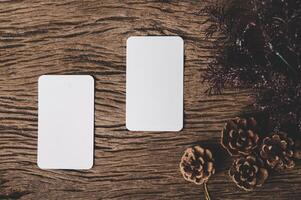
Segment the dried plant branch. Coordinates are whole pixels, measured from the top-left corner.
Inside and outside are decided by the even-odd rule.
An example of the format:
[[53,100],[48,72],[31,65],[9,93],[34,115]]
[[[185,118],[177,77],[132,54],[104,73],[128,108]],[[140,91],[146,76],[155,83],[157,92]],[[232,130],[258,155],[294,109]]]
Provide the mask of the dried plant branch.
[[299,126],[299,132],[301,132],[301,51],[301,0],[217,0],[204,8],[202,12],[208,15],[210,25],[206,31],[206,36],[211,37],[216,34],[222,34],[223,37],[216,40],[215,43],[220,49],[216,54],[215,58],[208,66],[207,70],[202,77],[203,81],[210,84],[206,92],[210,94],[220,94],[224,88],[231,87],[239,88],[244,87],[253,88],[259,91],[254,109],[269,113],[271,116],[280,126],[288,121]]

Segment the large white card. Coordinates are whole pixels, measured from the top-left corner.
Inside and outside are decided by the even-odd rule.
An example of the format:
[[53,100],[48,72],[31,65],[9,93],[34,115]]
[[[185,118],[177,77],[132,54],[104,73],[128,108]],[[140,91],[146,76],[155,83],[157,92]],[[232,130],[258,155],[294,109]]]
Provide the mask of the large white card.
[[38,85],[38,166],[43,169],[88,169],[92,167],[93,163],[94,139],[94,80],[91,76],[85,75],[44,75],[39,78]]
[[139,36],[135,37],[131,37],[127,40],[126,61],[126,128],[133,131],[178,131],[182,129],[183,125],[183,70],[184,44],[182,38],[177,36]]

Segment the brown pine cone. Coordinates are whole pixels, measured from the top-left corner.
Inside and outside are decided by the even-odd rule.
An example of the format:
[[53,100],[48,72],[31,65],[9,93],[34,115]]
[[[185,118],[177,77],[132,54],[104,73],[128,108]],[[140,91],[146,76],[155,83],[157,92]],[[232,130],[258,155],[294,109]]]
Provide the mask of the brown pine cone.
[[214,159],[213,159],[211,151],[209,149],[205,149],[199,146],[193,146],[195,147],[188,148],[184,153],[184,154],[181,159],[180,166],[180,170],[185,180],[192,182],[199,185],[204,184],[202,183],[207,182],[211,175],[215,173],[214,164]]
[[257,123],[255,119],[254,118],[250,118],[244,119],[238,117],[236,118],[228,121],[225,125],[222,131],[222,135],[221,142],[222,146],[228,151],[231,156],[240,155],[238,154],[245,155],[249,155],[252,151],[253,149],[257,147],[258,142],[259,138],[257,128]]
[[290,169],[294,167],[295,165],[294,161],[292,160],[293,158],[294,152],[293,150],[294,142],[291,138],[287,137],[287,134],[282,132],[278,132],[280,133],[272,133],[271,136],[264,138],[263,143],[260,149],[260,155],[270,168],[274,169],[277,171],[282,171],[286,169]]
[[256,188],[256,187],[260,187],[264,183],[268,176],[268,171],[264,168],[262,167],[263,165],[260,161],[253,156],[249,156],[245,157],[240,157],[235,160],[232,165],[229,171],[229,174],[232,179],[236,184],[239,187],[247,191],[250,191]]

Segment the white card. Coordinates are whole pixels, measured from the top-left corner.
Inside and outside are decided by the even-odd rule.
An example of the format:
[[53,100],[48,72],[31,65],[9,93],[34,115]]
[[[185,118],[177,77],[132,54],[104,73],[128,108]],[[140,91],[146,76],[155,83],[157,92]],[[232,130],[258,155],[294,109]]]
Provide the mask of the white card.
[[139,36],[137,37],[130,37],[127,41],[126,64],[126,128],[133,131],[180,131],[183,126],[183,68],[184,46],[182,38],[177,36]]
[[88,75],[44,75],[39,78],[38,85],[38,158],[37,162],[39,167],[43,169],[88,169],[92,167],[93,163],[94,139],[94,79]]

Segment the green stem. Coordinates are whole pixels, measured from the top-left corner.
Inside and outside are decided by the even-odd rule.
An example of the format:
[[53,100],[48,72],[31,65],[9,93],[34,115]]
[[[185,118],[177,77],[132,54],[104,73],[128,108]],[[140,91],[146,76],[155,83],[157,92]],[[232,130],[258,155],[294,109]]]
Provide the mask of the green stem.
[[207,183],[206,182],[203,184],[204,188],[205,198],[207,200],[211,200],[209,192],[207,187]]
[[276,51],[275,54],[280,58],[282,62],[286,64],[294,73],[298,73],[297,72],[294,68],[294,67],[289,64],[283,57],[280,53]]

